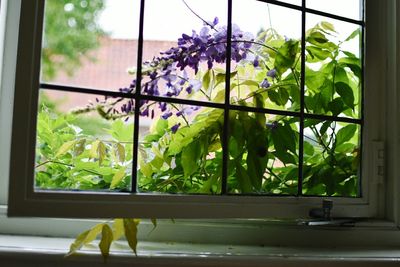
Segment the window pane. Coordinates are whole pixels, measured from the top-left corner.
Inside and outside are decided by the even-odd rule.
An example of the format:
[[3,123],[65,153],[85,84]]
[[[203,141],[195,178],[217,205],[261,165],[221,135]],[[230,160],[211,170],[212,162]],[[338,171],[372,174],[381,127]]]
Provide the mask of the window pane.
[[65,1],[55,0],[47,0],[45,8],[44,32],[42,54],[41,76],[42,82],[110,90],[116,90],[127,86],[132,79],[127,70],[136,66],[137,56],[137,43],[139,16],[139,7],[140,1],[136,0],[132,1],[74,0]]
[[[284,110],[298,111],[300,106],[301,41],[301,12],[287,8],[258,1],[235,0],[233,7],[233,21],[238,25],[236,31],[244,37],[236,37],[236,39],[245,40],[234,43],[232,67],[231,96],[231,103],[235,104],[265,108]],[[244,52],[240,51],[242,46],[248,49]],[[290,18],[291,23],[287,23],[287,18]],[[239,26],[243,33],[239,32]],[[235,39],[235,29],[233,33]]]
[[306,0],[306,7],[308,8],[317,10],[349,18],[361,21],[362,17],[361,9],[363,0],[337,0],[333,1],[329,0]]
[[300,6],[302,5],[302,0],[278,0],[281,2],[287,3]]
[[[226,38],[226,0],[208,0],[202,1],[190,0],[186,1],[176,0],[167,1],[163,0],[147,0],[146,4],[144,28],[143,59],[144,63],[143,72],[143,94],[160,95],[169,97],[190,98],[196,100],[219,102],[224,102],[224,86]],[[219,75],[222,79],[220,83],[209,83],[210,76]],[[211,66],[208,62],[211,57],[214,61],[210,71]],[[167,63],[169,61],[168,68],[164,68]]]
[[229,149],[228,191],[231,193],[240,194],[297,194],[298,172],[298,119],[289,117],[277,116],[268,114],[236,111],[230,111],[230,126]]
[[361,45],[361,29],[358,25],[331,19],[325,17],[308,14],[307,19],[306,58],[306,70],[305,75],[306,95],[305,100],[306,112],[311,113],[356,118],[360,118],[361,110],[361,103],[362,63],[360,57]]
[[[155,112],[155,118],[148,129],[141,134],[139,145],[138,181],[139,191],[145,192],[215,194],[221,192],[222,159],[221,136],[223,128],[223,121],[224,113],[222,109],[218,109],[194,106],[148,102],[149,106],[165,106],[164,111]],[[141,122],[141,127],[145,128],[145,123]]]
[[98,96],[86,94],[64,92],[49,90],[41,90],[37,127],[35,182],[35,189],[44,189],[122,191],[129,190],[131,181],[133,139],[133,120],[122,114],[118,114],[114,109],[108,109],[119,99],[109,98],[105,100],[104,96]]
[[310,119],[305,120],[304,153],[304,163],[303,168],[304,172],[303,187],[303,194],[307,195],[328,196],[339,196],[354,197],[359,196],[359,185],[360,157],[361,153],[360,146],[360,126],[356,124],[328,121],[321,121]]

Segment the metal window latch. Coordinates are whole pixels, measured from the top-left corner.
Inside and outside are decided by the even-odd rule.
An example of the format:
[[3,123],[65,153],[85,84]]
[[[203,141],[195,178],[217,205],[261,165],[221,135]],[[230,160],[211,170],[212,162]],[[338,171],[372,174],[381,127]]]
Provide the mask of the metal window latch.
[[324,199],[322,202],[322,207],[320,208],[314,208],[309,211],[309,216],[313,219],[306,220],[302,220],[298,223],[302,225],[317,226],[354,226],[355,220],[350,218],[332,218],[331,213],[331,212],[333,208],[333,201],[329,199]]

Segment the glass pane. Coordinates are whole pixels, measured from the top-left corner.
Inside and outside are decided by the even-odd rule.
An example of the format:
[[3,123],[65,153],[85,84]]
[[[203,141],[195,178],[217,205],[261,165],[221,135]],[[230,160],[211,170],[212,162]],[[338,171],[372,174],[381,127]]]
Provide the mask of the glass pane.
[[[133,138],[133,120],[116,111],[121,108],[121,104],[115,104],[118,99],[86,94],[55,91],[51,90],[42,90],[39,101],[39,109],[37,125],[35,189],[85,190],[112,191],[124,191],[129,190],[131,181]],[[115,109],[109,108],[115,105]]]
[[117,90],[130,84],[133,77],[128,74],[128,69],[136,66],[137,56],[137,41],[139,21],[139,0],[130,1],[76,0],[47,0],[45,8],[44,32],[42,54],[41,76],[42,82],[109,90]]
[[361,9],[363,1],[361,0],[337,0],[333,1],[329,0],[306,0],[306,7],[308,8],[317,10],[349,18],[357,20],[361,20],[362,16]]
[[[158,95],[206,101],[224,102],[224,86],[226,38],[226,0],[209,0],[201,1],[191,0],[187,1],[175,0],[168,1],[162,0],[147,0],[146,4],[144,30],[143,58],[144,62],[143,75],[143,94]],[[216,81],[217,76],[220,80]]]
[[303,190],[303,194],[307,195],[324,196],[335,196],[356,197],[360,195],[359,188],[360,156],[361,155],[360,146],[360,126],[356,124],[328,121],[323,121],[308,119],[305,121],[304,152],[304,163],[303,167],[304,171]]
[[280,0],[278,1],[282,2],[295,5],[300,6],[302,5],[302,0]]
[[222,159],[221,137],[224,113],[222,109],[201,107],[150,102],[146,105],[165,107],[164,111],[155,112],[154,118],[150,125],[144,121],[139,122],[141,127],[149,127],[140,135],[139,150],[138,182],[139,192],[180,193],[203,194],[217,194],[221,192]]
[[306,89],[305,103],[306,107],[306,112],[311,113],[356,118],[360,118],[361,110],[361,101],[362,63],[360,58],[361,42],[361,29],[358,25],[313,15],[307,16],[306,61],[306,77],[305,81]]
[[298,172],[298,119],[296,118],[277,116],[268,114],[236,111],[230,111],[229,159],[228,182],[228,192],[236,194],[275,194],[292,195],[297,194]]
[[[301,12],[287,8],[258,1],[237,0],[233,1],[233,17],[234,25],[238,25],[233,32],[235,42],[232,51],[232,60],[231,103],[234,104],[273,109],[298,111],[300,106],[300,94],[301,52]],[[290,24],[286,19],[290,17]],[[243,31],[239,31],[239,26]]]

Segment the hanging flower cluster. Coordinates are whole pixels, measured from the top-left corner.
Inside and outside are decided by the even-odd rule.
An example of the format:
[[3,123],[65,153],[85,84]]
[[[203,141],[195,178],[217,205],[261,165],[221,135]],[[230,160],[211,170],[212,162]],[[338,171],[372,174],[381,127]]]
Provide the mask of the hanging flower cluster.
[[[226,62],[227,58],[227,26],[219,26],[219,21],[216,17],[212,22],[206,23],[198,33],[194,29],[191,35],[183,34],[177,41],[177,46],[161,53],[150,61],[143,62],[142,71],[142,94],[156,96],[177,97],[183,92],[191,94],[200,90],[202,86],[202,82],[189,76],[188,72],[198,73],[201,64],[206,64],[209,70],[216,64],[222,64]],[[254,42],[254,38],[252,34],[248,32],[243,32],[237,25],[233,24],[232,27],[231,50],[231,60],[238,62],[247,58],[255,57],[253,55],[248,56]],[[162,113],[161,118],[166,119],[173,115],[178,116],[187,115],[199,108],[193,107],[185,108],[182,110],[173,110],[167,109],[167,104],[162,102],[155,105],[146,100],[143,100],[139,103],[140,107],[140,115],[154,117],[155,109],[159,109]],[[116,105],[107,110],[106,113],[121,116],[133,114],[135,108],[134,101],[120,98],[116,102],[124,102],[117,106]],[[120,88],[119,91],[123,93],[134,93],[137,87],[137,82],[135,78],[128,87]]]

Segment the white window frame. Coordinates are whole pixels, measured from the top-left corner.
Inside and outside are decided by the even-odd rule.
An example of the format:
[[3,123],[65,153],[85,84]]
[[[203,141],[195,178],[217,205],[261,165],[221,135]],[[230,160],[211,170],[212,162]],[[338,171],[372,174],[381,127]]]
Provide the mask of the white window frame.
[[[68,217],[73,218],[123,217],[162,218],[264,218],[268,217],[291,218],[307,217],[310,209],[321,205],[321,198],[272,197],[194,196],[159,195],[126,195],[115,193],[99,194],[85,193],[78,194],[70,192],[62,193],[37,193],[33,191],[33,154],[26,151],[34,151],[35,139],[37,91],[30,89],[38,87],[39,54],[31,54],[41,43],[41,28],[35,21],[35,16],[41,17],[40,7],[44,1],[22,1],[24,7],[21,11],[24,19],[13,25],[21,25],[19,38],[6,27],[5,36],[3,65],[7,67],[2,69],[1,104],[1,130],[1,140],[4,144],[5,151],[11,146],[11,157],[1,151],[2,169],[8,170],[6,163],[10,164],[9,174],[11,178],[8,201],[8,216]],[[398,119],[396,64],[397,47],[393,45],[394,31],[391,24],[396,17],[395,0],[366,0],[367,32],[365,86],[365,93],[364,105],[374,107],[374,109],[365,108],[365,119],[363,141],[363,178],[369,181],[364,184],[364,195],[358,199],[334,198],[333,216],[344,217],[362,217],[385,218],[397,221],[399,183],[396,178],[398,174],[396,161],[398,152],[398,131],[396,123]],[[386,168],[385,183],[372,175],[375,170],[373,139],[386,143]],[[13,72],[16,73],[13,125],[12,135],[10,130],[11,120],[6,114],[11,114],[13,91]],[[7,204],[4,176],[0,181],[3,189],[0,193],[0,203]],[[18,1],[12,0],[7,2],[8,12],[18,12]],[[18,50],[17,64],[15,62],[16,49],[15,44],[17,37],[24,48]],[[15,23],[16,16],[7,16],[6,26]],[[380,40],[388,40],[386,44]]]

